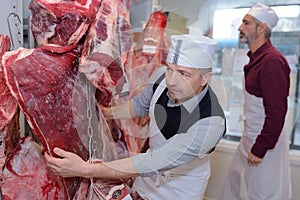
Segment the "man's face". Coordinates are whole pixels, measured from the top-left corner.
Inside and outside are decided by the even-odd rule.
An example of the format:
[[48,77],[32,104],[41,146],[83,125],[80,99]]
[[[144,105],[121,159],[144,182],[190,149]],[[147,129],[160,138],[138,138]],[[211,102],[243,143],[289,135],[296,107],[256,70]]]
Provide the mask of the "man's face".
[[242,23],[239,27],[238,30],[240,33],[240,42],[248,44],[252,43],[257,37],[257,31],[258,25],[255,20],[255,18],[250,15],[247,14],[243,19]]
[[202,89],[205,85],[206,84],[198,69],[186,67],[169,63],[167,63],[166,76],[166,82],[168,90],[168,93],[171,98],[176,100],[176,103],[180,103],[189,99],[201,92]]

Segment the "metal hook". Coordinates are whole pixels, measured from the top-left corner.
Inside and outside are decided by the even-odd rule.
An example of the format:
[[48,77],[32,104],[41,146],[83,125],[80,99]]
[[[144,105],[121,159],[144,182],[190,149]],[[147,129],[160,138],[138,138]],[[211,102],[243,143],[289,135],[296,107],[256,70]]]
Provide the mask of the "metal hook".
[[[10,13],[7,18],[7,22],[10,36],[11,40],[11,41],[13,48],[15,47],[13,39],[13,35],[11,27],[10,20],[9,20],[11,16],[14,18],[15,18],[19,21],[17,22],[21,24],[21,21],[19,16],[15,13]],[[17,40],[20,42],[22,41]],[[20,32],[17,33],[20,34]],[[18,31],[20,31],[19,29]]]

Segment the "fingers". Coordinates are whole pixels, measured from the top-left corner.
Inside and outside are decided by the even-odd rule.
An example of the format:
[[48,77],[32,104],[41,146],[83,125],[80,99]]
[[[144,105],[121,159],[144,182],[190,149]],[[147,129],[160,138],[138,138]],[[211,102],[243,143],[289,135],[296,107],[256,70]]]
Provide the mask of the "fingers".
[[48,161],[50,157],[50,155],[46,152],[44,152],[44,156],[47,162],[48,162]]
[[85,162],[77,155],[71,152],[66,151],[62,149],[55,147],[53,150],[54,154],[57,154],[54,156],[52,156],[47,153],[45,153],[45,158],[46,162],[49,172],[50,172],[56,175],[64,177],[71,177],[78,176],[79,173],[80,175],[81,170],[80,166]]
[[247,157],[248,164],[253,165],[257,165],[261,163],[262,160],[263,159],[256,156],[250,152],[248,154],[248,159]]
[[248,163],[248,164],[253,165],[257,165],[261,163],[261,159],[256,159],[251,157],[247,159]]
[[47,153],[45,153],[44,158],[45,156],[48,171],[56,175],[58,175],[57,172],[55,162],[53,164],[53,161],[55,161],[55,159],[58,159],[51,156]]
[[62,157],[66,157],[66,156],[68,152],[63,150],[63,149],[56,147],[53,149],[53,151],[57,156]]
[[[58,164],[61,159],[60,158],[56,158],[52,156],[48,153],[45,150],[44,155],[46,162],[48,171],[56,175],[59,175],[57,170],[58,168],[57,164]],[[63,151],[63,150],[59,148],[56,148],[53,150],[55,154],[57,154],[61,155]]]
[[56,156],[54,156],[62,159],[63,158],[72,158],[77,156],[73,153],[68,151],[66,151],[60,148],[56,147],[53,149],[53,153],[54,152]]
[[256,159],[248,159],[248,164],[253,165],[257,165],[261,162],[254,160]]

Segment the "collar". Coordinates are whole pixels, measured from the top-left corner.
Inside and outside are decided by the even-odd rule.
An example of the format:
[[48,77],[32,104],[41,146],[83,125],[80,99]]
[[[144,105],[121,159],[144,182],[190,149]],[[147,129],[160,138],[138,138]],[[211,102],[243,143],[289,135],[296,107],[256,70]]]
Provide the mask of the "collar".
[[169,98],[168,105],[169,107],[173,107],[181,105],[185,107],[188,112],[190,113],[196,108],[207,92],[208,90],[208,83],[199,94],[191,98],[190,99],[179,104],[176,104],[174,99],[171,99],[168,94],[167,92],[167,94]]
[[272,45],[271,41],[269,38],[266,42],[253,53],[250,50],[247,54],[250,59],[254,59],[261,55],[263,52],[267,52],[267,48],[268,50]]

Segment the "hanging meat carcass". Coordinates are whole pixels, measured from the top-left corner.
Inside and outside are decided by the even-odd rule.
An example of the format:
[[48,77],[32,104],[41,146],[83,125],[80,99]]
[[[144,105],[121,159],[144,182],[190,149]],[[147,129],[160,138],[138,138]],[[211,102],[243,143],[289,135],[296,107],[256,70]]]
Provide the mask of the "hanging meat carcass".
[[[77,152],[81,157],[87,159],[88,153],[83,144],[77,144],[78,137],[77,132],[74,126],[72,108],[72,92],[74,88],[77,73],[76,70],[76,61],[79,54],[74,51],[64,54],[54,54],[38,48],[34,49],[29,49],[19,48],[18,50],[7,52],[4,56],[2,60],[7,81],[13,95],[17,100],[29,123],[42,145],[49,150],[55,145],[64,146],[68,149],[72,149],[78,145]],[[51,137],[52,134],[63,134],[67,133],[65,137]],[[84,92],[84,89],[78,92]],[[66,140],[70,142],[65,144]],[[75,143],[71,141],[76,141]]]
[[81,57],[79,70],[84,73],[90,82],[96,86],[99,91],[98,94],[98,99],[99,103],[108,106],[111,102],[113,96],[120,92],[123,84],[123,72],[121,55],[129,52],[133,40],[132,36],[131,27],[129,21],[129,14],[125,14],[126,12],[120,10],[128,6],[128,0],[102,0],[100,7],[93,23],[92,23],[85,39],[83,52]]
[[65,52],[70,50],[76,47],[79,41],[86,33],[88,29],[90,24],[94,18],[97,11],[100,5],[101,0],[52,0],[53,1],[45,0],[31,0],[29,6],[30,11],[31,9],[31,30],[37,42],[38,46],[44,46],[44,48],[50,50],[54,52]]
[[167,24],[167,16],[164,12],[160,11],[154,11],[150,16],[141,36],[138,40],[133,52],[130,53],[129,57],[125,66],[125,70],[128,77],[130,81],[131,95],[135,95],[140,92],[147,82],[155,70],[165,64],[166,59],[170,42],[168,38],[165,33],[165,29]]
[[[120,93],[124,82],[123,72],[124,72],[123,66],[126,61],[129,52],[133,42],[133,35],[130,23],[129,15],[130,13],[130,0],[102,0],[101,5],[93,23],[92,23],[85,39],[83,52],[81,57],[79,70],[86,75],[87,79],[97,88],[96,97],[99,105],[110,106],[118,99]],[[119,186],[123,185],[124,181],[103,181],[103,180],[93,178],[93,184],[88,186],[94,188],[87,194],[88,198],[97,199],[104,199],[105,194],[108,192],[112,192],[107,185],[114,186]],[[114,120],[107,120],[111,133],[118,148],[118,158],[120,158],[128,156],[126,145],[122,139],[122,131]],[[125,180],[126,184],[130,181],[131,180]],[[83,183],[82,188],[87,186]]]
[[[164,12],[160,11],[154,11],[150,16],[141,36],[136,45],[133,51],[130,52],[128,56],[127,62],[125,65],[125,70],[128,80],[130,87],[130,92],[129,99],[143,91],[145,86],[154,72],[156,70],[164,64],[165,64],[168,51],[170,44],[169,40],[165,33],[165,30],[167,22],[167,16]],[[143,117],[139,117],[132,120],[121,120],[122,128],[125,134],[125,138],[129,151],[133,154],[142,152],[147,139],[149,116],[145,116]]]
[[[128,52],[130,51],[133,40],[133,35],[130,23],[130,0],[103,0],[94,21],[91,25],[85,40],[83,52],[81,57],[79,70],[86,75],[87,79],[97,88],[96,96],[99,105],[111,106],[116,99],[118,98],[124,82],[123,71],[123,65],[126,61]],[[123,147],[118,152],[119,157],[123,157],[128,155],[123,151],[127,151],[125,143],[119,139],[122,138],[122,131],[118,125],[117,126],[114,120],[107,120],[114,139],[118,147]]]
[[[21,48],[15,51],[7,53],[3,62],[5,69],[6,80],[12,93],[17,100],[33,132],[37,136],[39,143],[53,156],[53,147],[57,146],[77,154],[86,160],[90,157],[88,150],[92,142],[93,155],[105,161],[116,159],[117,155],[114,143],[110,134],[110,128],[100,112],[95,106],[95,92],[98,103],[109,103],[111,99],[121,89],[123,71],[122,66],[125,56],[132,45],[132,34],[129,19],[129,0],[111,1],[106,1],[101,10],[102,16],[96,19],[99,23],[105,22],[108,29],[102,29],[100,40],[105,33],[114,35],[114,39],[103,40],[100,46],[111,47],[111,49],[102,49],[95,45],[98,40],[84,47],[97,48],[90,54],[84,54],[89,60],[100,62],[104,61],[104,65],[99,66],[105,68],[88,73],[82,74],[78,71],[78,61],[81,51],[77,48],[81,35],[76,31],[77,40],[72,40],[75,35],[67,33],[64,36],[63,31],[70,31],[65,27],[61,29],[60,25],[69,20],[75,22],[79,18],[73,18],[76,12],[66,16],[59,11],[54,11],[53,7],[58,10],[65,9],[64,5],[69,5],[76,1],[41,1],[33,0],[30,6],[36,21],[32,22],[39,30],[35,32],[35,36],[38,41],[38,49],[25,49]],[[109,194],[113,186],[120,186],[121,181],[107,181],[94,179],[93,188],[94,192],[87,191],[86,185],[88,181],[84,179],[79,186],[79,179],[62,179],[63,188],[60,184],[55,184],[63,191],[66,185],[68,199],[85,199],[89,197],[100,197],[94,194],[101,192],[104,196]],[[87,111],[87,99],[91,100],[92,109],[93,139],[89,142]],[[110,14],[106,20],[102,21],[109,8],[118,12]],[[107,65],[106,59],[112,56],[114,63]],[[110,93],[107,98],[101,99],[103,91]],[[93,5],[88,1],[80,1],[82,5]],[[64,16],[62,21],[56,20],[56,16]],[[95,86],[92,76],[98,76]],[[83,26],[78,26],[77,30],[86,27],[86,22]],[[92,88],[88,96],[86,88]],[[11,165],[19,165],[10,160]],[[117,16],[110,21],[112,14]],[[88,40],[90,34],[83,38]],[[36,13],[42,13],[41,17]],[[54,26],[48,26],[50,22]],[[69,8],[66,13],[73,9]],[[25,181],[20,178],[19,182]],[[58,32],[53,34],[53,30]],[[96,53],[100,49],[100,54]],[[126,7],[127,11],[122,10]]]
[[[46,169],[45,161],[41,155],[41,148],[29,138],[20,138],[19,117],[19,110],[17,102],[6,85],[2,63],[0,63],[0,124],[0,136],[1,140],[0,145],[1,172],[0,176],[1,182],[0,181],[1,191],[1,199],[6,200],[29,199],[67,199],[68,197],[63,185],[62,179],[52,175]],[[1,47],[0,55],[2,59],[4,53],[10,49],[10,42],[8,36],[0,35],[0,49]]]
[[[32,130],[45,150],[54,155],[52,151],[55,146],[59,147],[75,153],[85,160],[88,160],[89,156],[87,107],[87,92],[86,87],[90,84],[82,74],[78,73],[78,57],[81,53],[78,49],[62,54],[55,54],[39,48],[33,49],[25,49],[21,48],[7,53],[2,58],[6,80],[13,95],[17,100]],[[91,110],[93,115],[92,128],[95,134],[93,138],[95,143],[100,146],[95,147],[95,156],[101,159],[111,160],[116,158],[116,152],[114,144],[109,134],[109,129],[103,125],[100,128],[98,116],[95,106]],[[79,181],[76,179],[66,179],[66,185],[71,198],[74,195],[78,187]],[[94,96],[96,92],[90,92],[91,105],[95,105]]]

